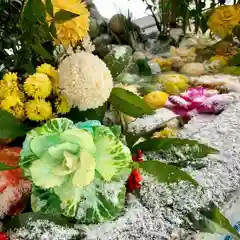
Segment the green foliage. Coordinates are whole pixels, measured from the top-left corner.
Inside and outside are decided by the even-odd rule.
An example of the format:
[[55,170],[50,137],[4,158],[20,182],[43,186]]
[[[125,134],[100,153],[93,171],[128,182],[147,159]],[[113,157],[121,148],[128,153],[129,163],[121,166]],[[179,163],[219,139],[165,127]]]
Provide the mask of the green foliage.
[[192,214],[190,217],[190,219],[198,229],[198,230],[202,232],[213,233],[217,233],[223,235],[228,235],[232,237],[237,240],[240,240],[240,235],[237,230],[233,227],[227,218],[221,213],[219,209],[215,204],[211,202],[207,208],[201,209],[200,210],[201,219],[197,220]]
[[62,23],[66,21],[68,21],[80,15],[76,14],[75,14],[68,11],[62,10],[61,10],[57,12],[54,17],[56,22],[58,22]]
[[24,136],[29,130],[29,128],[22,123],[21,123],[11,114],[3,110],[0,110],[0,139],[14,139],[18,137]]
[[149,174],[154,177],[154,178],[160,182],[165,183],[171,183],[181,181],[187,181],[196,186],[199,184],[189,175],[189,174],[174,166],[164,163],[158,161],[148,160],[150,161],[145,161],[138,164],[139,168],[141,169],[145,172]]
[[113,88],[110,98],[110,103],[117,109],[121,112],[134,117],[139,117],[145,114],[152,114],[153,110],[149,105],[145,103],[143,99],[131,92],[121,88]]
[[0,162],[0,171],[11,170],[18,168],[19,167],[15,167],[9,166],[5,164]]
[[186,139],[172,138],[167,138],[163,139],[150,139],[146,141],[140,143],[134,146],[132,150],[134,152],[139,149],[143,150],[144,151],[157,151],[161,150],[166,151],[175,146],[176,150],[182,146],[188,146],[192,148],[196,146],[197,146],[197,151],[195,151],[195,157],[200,158],[207,156],[209,154],[213,154],[218,152],[219,151],[215,149],[207,146],[198,142],[198,141]]

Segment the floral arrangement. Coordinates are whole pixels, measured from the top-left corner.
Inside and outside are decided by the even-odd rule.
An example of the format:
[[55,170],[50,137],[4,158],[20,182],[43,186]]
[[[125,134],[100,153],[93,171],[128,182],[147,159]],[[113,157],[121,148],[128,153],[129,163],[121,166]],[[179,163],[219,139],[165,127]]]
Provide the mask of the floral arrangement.
[[68,104],[67,99],[62,96],[60,92],[58,72],[50,65],[45,63],[37,67],[36,72],[28,77],[21,82],[16,73],[6,73],[1,81],[0,92],[1,104],[1,109],[9,112],[18,119],[22,121],[26,119],[33,121],[40,121],[47,120],[59,114],[65,114],[71,110]]
[[[142,59],[133,59],[131,46],[119,46],[112,50],[102,59],[94,53],[94,47],[88,34],[90,14],[85,3],[81,1],[27,0],[23,6],[20,24],[25,27],[22,34],[30,39],[22,37],[20,42],[23,51],[29,45],[31,56],[25,57],[24,65],[5,67],[0,84],[0,219],[2,220],[4,233],[0,233],[0,240],[5,240],[14,235],[14,224],[21,222],[21,218],[27,218],[26,224],[32,230],[31,221],[46,220],[54,223],[60,219],[71,228],[75,237],[79,232],[72,224],[92,225],[101,224],[107,221],[114,221],[125,214],[126,199],[133,193],[137,198],[145,179],[149,177],[160,183],[175,183],[183,180],[194,187],[199,187],[198,182],[186,171],[178,166],[164,161],[170,148],[176,151],[184,147],[189,150],[188,157],[199,159],[218,152],[218,150],[193,140],[178,138],[178,127],[196,114],[206,113],[219,114],[228,103],[227,96],[211,86],[195,86],[189,70],[184,74],[167,71],[191,68],[192,72],[199,66],[205,69],[208,65],[208,73],[221,70],[231,63],[230,59],[220,54],[211,57],[206,65],[194,62],[197,56],[196,48],[170,48],[170,58],[148,58],[139,54]],[[238,5],[234,6],[217,8],[209,20],[209,25],[213,32],[224,38],[233,32],[229,26],[236,24]],[[129,124],[155,114],[162,109],[171,112],[171,117],[152,130],[139,135],[128,131]],[[144,154],[149,152],[159,152],[164,156],[162,160],[147,159]],[[218,219],[204,215],[204,217],[219,225]],[[217,19],[223,21],[220,28],[215,28]],[[179,161],[176,152],[171,157]],[[168,73],[161,74],[160,67]],[[218,214],[222,219],[226,220],[223,215]],[[32,235],[29,239],[38,238]],[[224,30],[228,25],[228,32]],[[23,240],[29,236],[24,235]],[[230,11],[233,16],[228,16]]]

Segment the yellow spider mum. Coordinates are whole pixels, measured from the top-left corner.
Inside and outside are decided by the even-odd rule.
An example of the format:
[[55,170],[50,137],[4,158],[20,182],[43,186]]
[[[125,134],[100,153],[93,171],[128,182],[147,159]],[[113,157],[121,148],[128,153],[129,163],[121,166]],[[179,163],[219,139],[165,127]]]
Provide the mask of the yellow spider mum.
[[59,84],[59,75],[56,69],[52,66],[49,64],[45,63],[37,67],[36,72],[38,73],[42,73],[48,75],[48,76],[52,82],[52,85],[54,94],[58,94],[60,93]]
[[153,138],[164,138],[175,137],[176,135],[176,131],[173,129],[171,129],[167,127],[165,128],[159,132],[155,132],[152,137]]
[[24,86],[24,90],[28,96],[30,96],[36,98],[41,97],[39,98],[44,98],[48,97],[51,93],[52,89],[52,84],[49,78],[46,74],[40,73],[35,73],[27,78],[24,83],[23,88]]
[[36,100],[31,100],[27,102],[26,101],[25,108],[26,114],[28,118],[32,121],[41,121],[50,119],[52,115],[52,107],[50,103],[51,102],[47,102],[43,99],[34,99]]
[[55,104],[56,110],[58,115],[59,114],[65,114],[69,112],[71,108],[70,107],[68,103],[66,98],[62,96],[59,96],[56,101]]
[[9,96],[20,96],[20,91],[18,87],[18,83],[14,81],[9,81],[7,82],[3,80],[1,81],[0,90],[0,99],[3,99]]
[[235,25],[239,24],[240,18],[240,6],[238,3],[237,5],[227,6],[221,6],[215,9],[208,22],[208,25],[212,32],[213,32],[217,35],[222,38],[224,38],[232,34],[232,31],[235,26]]
[[[52,3],[54,7],[54,13],[55,13],[62,9],[63,10],[71,12],[79,15],[79,17],[76,17],[70,20],[60,23],[56,23],[56,25],[57,39],[55,40],[56,44],[62,44],[66,47],[70,45],[74,46],[79,41],[83,40],[84,37],[88,34],[89,26],[89,15],[90,15],[88,10],[86,7],[85,3],[81,2],[81,0],[52,0]],[[50,15],[49,17],[48,15],[47,20],[51,19]],[[42,1],[45,2],[44,0]]]
[[8,72],[10,73],[6,73],[3,77],[3,80],[7,82],[12,82],[10,81],[17,82],[18,79],[17,74],[18,73],[14,73]]
[[8,96],[8,97],[1,101],[1,109],[7,111],[12,114],[17,118],[19,119],[23,119],[25,115],[24,106],[24,104],[19,97],[15,96]]

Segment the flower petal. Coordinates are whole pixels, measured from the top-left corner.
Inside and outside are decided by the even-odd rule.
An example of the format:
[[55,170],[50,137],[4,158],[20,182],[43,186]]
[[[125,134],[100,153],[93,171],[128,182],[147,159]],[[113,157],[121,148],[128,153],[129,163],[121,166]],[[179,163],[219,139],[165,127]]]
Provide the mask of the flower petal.
[[84,130],[76,128],[71,129],[65,131],[65,132],[60,135],[61,140],[65,142],[69,142],[72,143],[77,144],[81,147],[80,148],[85,150],[91,153],[93,153],[95,152],[95,148],[93,138],[91,134]]
[[48,150],[48,152],[52,158],[57,159],[62,159],[62,160],[64,159],[64,155],[63,155],[65,151],[67,151],[73,153],[77,153],[79,151],[79,147],[78,145],[73,143],[66,142],[64,143],[50,147]]
[[53,174],[53,169],[60,165],[62,163],[58,160],[54,159],[47,153],[45,153],[40,159],[33,162],[30,168],[32,179],[35,185],[38,186],[42,187],[47,189],[50,188],[56,187],[62,185],[65,181],[66,176],[57,176]]
[[84,187],[88,185],[93,181],[95,174],[96,161],[95,160],[92,155],[85,151],[82,151],[80,155],[80,161],[79,166],[75,173],[74,174],[72,181],[73,186],[78,187]]
[[45,152],[51,147],[60,144],[60,140],[59,136],[55,135],[46,136],[46,135],[44,136],[39,136],[33,139],[30,143],[30,147],[32,151],[36,156],[40,158],[44,152]]
[[111,131],[110,129],[104,126],[99,126],[94,129],[94,139],[96,147],[96,152],[95,157],[97,165],[96,169],[106,181],[110,181],[114,177],[119,177],[125,174],[129,175],[131,170],[130,171],[130,166],[132,163],[132,159],[130,151]]

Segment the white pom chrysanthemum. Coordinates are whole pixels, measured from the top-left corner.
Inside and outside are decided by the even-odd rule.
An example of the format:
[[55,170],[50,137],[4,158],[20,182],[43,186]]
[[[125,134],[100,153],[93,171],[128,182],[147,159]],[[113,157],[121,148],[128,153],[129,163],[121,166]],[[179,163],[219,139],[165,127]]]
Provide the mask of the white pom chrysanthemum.
[[106,102],[110,95],[111,91],[113,87],[113,80],[110,71],[102,60],[96,56],[92,54],[87,52],[82,51],[71,55],[67,58],[63,60],[59,67],[59,85],[63,95],[66,97],[70,106],[77,106],[79,110],[84,111],[88,109],[94,109],[101,106]]

